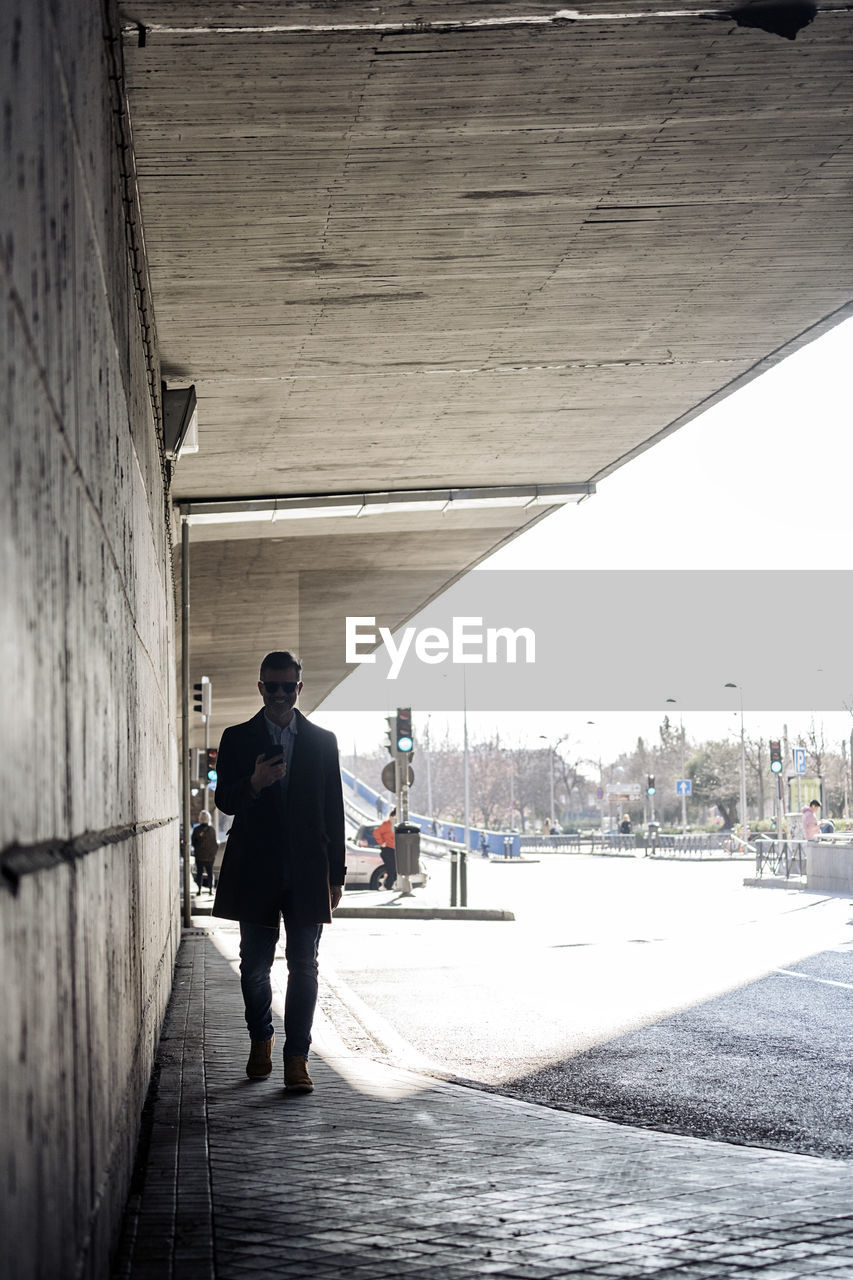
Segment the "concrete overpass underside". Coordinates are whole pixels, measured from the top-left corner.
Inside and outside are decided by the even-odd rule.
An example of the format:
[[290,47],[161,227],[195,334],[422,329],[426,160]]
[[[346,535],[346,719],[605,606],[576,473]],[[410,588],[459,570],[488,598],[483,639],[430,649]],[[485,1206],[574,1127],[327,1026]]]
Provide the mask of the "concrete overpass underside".
[[[527,3],[254,3],[124,0],[124,58],[162,373],[169,386],[197,386],[200,451],[178,462],[171,494],[176,503],[260,497],[555,483],[591,485],[837,321],[851,296],[850,115],[851,22],[847,8],[826,6],[792,40],[691,0],[668,12],[634,0],[583,4],[569,19]],[[257,651],[286,642],[298,646],[299,593],[280,586],[297,571],[345,570],[347,582],[310,606],[325,612],[327,650],[306,655],[314,704],[344,676],[342,615],[383,611],[374,593],[377,574],[401,566],[430,571],[408,598],[384,602],[384,620],[400,621],[442,587],[552,507],[516,507],[194,527],[192,535],[192,671],[213,676],[218,726],[249,710]]]
[[[842,317],[850,296],[850,12],[823,7],[792,41],[717,12],[655,13],[628,0],[559,20],[510,3],[188,3],[184,0],[5,0],[0,7],[0,403],[0,541],[3,545],[0,874],[0,1276],[104,1280],[130,1188],[140,1120],[181,940],[174,574],[169,520],[173,505],[268,500],[263,522],[192,526],[192,673],[213,676],[218,727],[250,711],[258,651],[323,633],[305,652],[311,704],[345,674],[339,624],[347,611],[400,618],[545,511],[556,484],[584,492],[635,453]],[[171,387],[198,387],[201,448],[168,471],[160,428],[160,371]],[[276,520],[290,499],[357,494],[360,517]],[[438,490],[444,510],[376,512],[375,494]],[[511,485],[546,505],[465,507],[458,493]],[[389,568],[421,570],[407,595],[386,598]],[[810,16],[781,2],[771,18]]]

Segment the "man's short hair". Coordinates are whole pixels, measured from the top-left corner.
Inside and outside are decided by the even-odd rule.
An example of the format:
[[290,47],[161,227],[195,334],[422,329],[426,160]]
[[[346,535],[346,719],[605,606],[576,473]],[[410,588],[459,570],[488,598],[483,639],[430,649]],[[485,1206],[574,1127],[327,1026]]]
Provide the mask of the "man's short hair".
[[814,799],[809,802],[810,807],[816,806],[822,808],[820,800]]
[[262,680],[265,670],[282,670],[288,668],[296,668],[298,679],[301,679],[302,665],[299,659],[289,651],[273,651],[265,656],[261,663],[259,676]]

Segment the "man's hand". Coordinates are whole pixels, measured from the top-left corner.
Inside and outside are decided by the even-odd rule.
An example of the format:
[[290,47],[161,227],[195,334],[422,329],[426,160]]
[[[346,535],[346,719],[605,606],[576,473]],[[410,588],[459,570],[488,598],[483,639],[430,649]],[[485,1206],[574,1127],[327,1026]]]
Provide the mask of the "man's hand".
[[256,756],[254,772],[251,776],[250,783],[253,791],[257,794],[274,783],[279,781],[285,776],[286,768],[283,758],[266,759],[263,754]]
[[330,890],[331,910],[334,911],[340,903],[342,898],[343,892],[342,886],[330,886]]

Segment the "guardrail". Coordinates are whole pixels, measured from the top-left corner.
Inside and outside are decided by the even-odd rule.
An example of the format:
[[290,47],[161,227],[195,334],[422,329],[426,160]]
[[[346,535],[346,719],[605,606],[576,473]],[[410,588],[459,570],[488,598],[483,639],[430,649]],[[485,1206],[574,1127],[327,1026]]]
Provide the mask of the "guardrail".
[[346,816],[357,826],[366,825],[373,821],[377,827],[382,820],[376,816],[366,813],[357,805],[344,793],[344,808]]

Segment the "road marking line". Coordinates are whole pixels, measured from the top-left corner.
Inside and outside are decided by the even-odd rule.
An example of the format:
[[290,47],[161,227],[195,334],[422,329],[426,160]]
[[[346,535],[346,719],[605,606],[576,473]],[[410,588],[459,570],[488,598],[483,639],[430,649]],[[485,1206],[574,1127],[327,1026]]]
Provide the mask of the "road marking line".
[[772,972],[786,976],[791,976],[797,978],[822,984],[846,989],[853,990],[853,984],[820,978],[818,977],[784,969],[776,969]]

